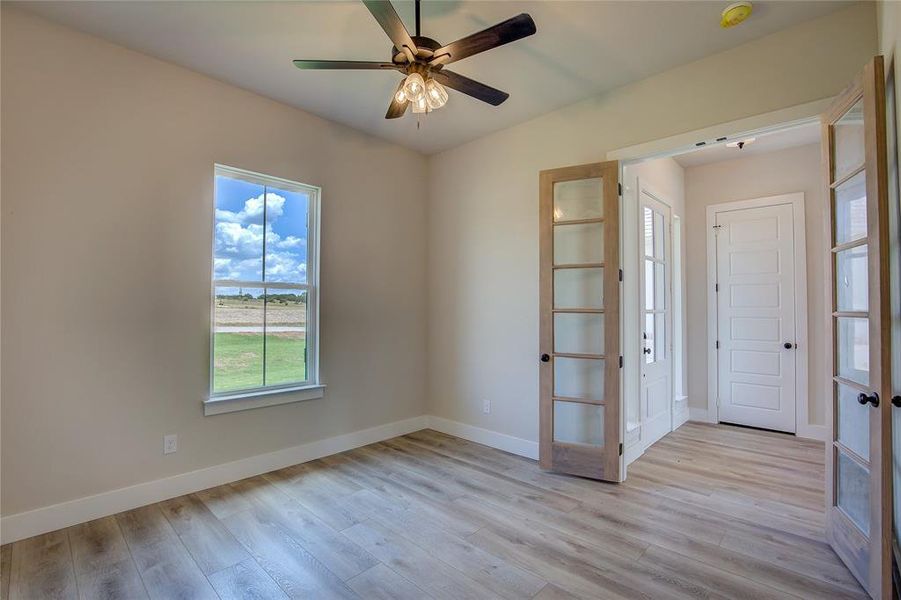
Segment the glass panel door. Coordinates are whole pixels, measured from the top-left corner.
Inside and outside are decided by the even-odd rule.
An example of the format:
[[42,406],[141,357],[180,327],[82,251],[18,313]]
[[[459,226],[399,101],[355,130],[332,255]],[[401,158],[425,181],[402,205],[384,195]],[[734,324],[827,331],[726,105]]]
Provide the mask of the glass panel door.
[[860,80],[840,95],[823,118],[829,198],[829,268],[827,272],[827,297],[832,363],[829,408],[832,435],[826,448],[827,539],[840,557],[873,597],[883,597],[890,589],[890,521],[883,518],[883,506],[890,504],[891,492],[887,468],[890,461],[882,454],[889,451],[890,342],[885,324],[889,318],[887,286],[881,286],[887,257],[886,218],[885,124],[882,59],[878,56],[866,69]]
[[617,162],[550,170],[541,172],[540,216],[541,237],[540,306],[541,365],[540,370],[540,464],[541,468],[617,482],[621,479],[619,407],[619,268]]

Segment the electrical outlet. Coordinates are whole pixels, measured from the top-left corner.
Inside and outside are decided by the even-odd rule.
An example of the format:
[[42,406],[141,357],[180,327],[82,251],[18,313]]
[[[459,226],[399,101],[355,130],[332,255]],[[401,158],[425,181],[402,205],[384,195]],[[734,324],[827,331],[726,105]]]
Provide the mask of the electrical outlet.
[[164,435],[164,441],[163,450],[164,454],[169,454],[177,452],[177,434]]
[[483,399],[483,413],[486,414],[490,414],[491,410],[491,401],[488,399]]

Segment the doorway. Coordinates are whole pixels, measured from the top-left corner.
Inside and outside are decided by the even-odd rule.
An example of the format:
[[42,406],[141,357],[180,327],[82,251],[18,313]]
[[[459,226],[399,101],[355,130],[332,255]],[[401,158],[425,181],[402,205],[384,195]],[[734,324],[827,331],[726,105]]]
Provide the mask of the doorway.
[[708,320],[709,344],[713,349],[709,356],[708,412],[719,422],[749,426],[790,433],[798,431],[798,396],[807,398],[807,275],[805,233],[804,193],[789,194],[717,204],[707,207]]

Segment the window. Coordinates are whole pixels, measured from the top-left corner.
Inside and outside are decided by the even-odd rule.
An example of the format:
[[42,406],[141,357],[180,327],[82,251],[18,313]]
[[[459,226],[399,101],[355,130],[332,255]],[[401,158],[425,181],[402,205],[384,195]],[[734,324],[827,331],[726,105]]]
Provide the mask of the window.
[[[207,406],[207,414],[293,401],[322,395],[318,374],[317,340],[318,276],[318,220],[319,188],[219,165],[215,169],[215,211],[212,296],[211,393]],[[274,392],[303,391],[308,393],[285,395],[273,400]],[[250,397],[265,395],[268,399],[236,402]]]

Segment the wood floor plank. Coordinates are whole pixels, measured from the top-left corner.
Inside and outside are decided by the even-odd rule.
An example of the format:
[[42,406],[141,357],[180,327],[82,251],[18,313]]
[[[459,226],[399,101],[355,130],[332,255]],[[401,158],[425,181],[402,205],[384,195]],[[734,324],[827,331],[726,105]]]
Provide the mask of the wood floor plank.
[[253,509],[236,513],[226,517],[223,521],[236,538],[245,546],[256,561],[290,598],[357,599],[356,595],[342,580],[319,561],[277,523],[264,517],[258,518],[259,513]]
[[212,599],[217,597],[210,584],[185,547],[172,527],[163,515],[158,504],[155,504],[118,514],[116,518],[135,562],[149,596],[155,599],[181,598]]
[[160,508],[203,573],[207,575],[237,564],[247,559],[249,555],[225,527],[198,497],[193,495],[187,495],[160,502]]
[[12,544],[7,544],[0,547],[0,600],[9,600],[9,593],[11,570]]
[[217,593],[222,600],[287,600],[288,596],[284,592],[253,558],[249,558],[239,563],[225,568],[208,576],[209,580]]
[[369,600],[425,600],[433,597],[420,588],[401,576],[393,570],[383,564],[379,564],[358,575],[347,582],[350,587],[362,598]]
[[67,531],[61,530],[14,542],[12,549],[10,572],[10,600],[33,600],[39,598],[43,600],[66,600],[78,598],[77,585]]
[[345,531],[346,535],[373,554],[383,563],[411,582],[436,598],[451,600],[468,600],[495,599],[500,598],[488,589],[445,563],[435,558],[416,545],[377,523],[365,522],[354,526]]
[[332,529],[292,498],[262,477],[243,480],[232,485],[251,501],[252,507],[250,511],[258,522],[291,537],[341,580],[347,580],[372,567],[378,562],[374,557],[347,538],[343,534]]
[[68,528],[68,532],[74,568],[76,575],[80,597],[84,600],[115,600],[121,598],[148,598],[147,593],[115,517],[106,517]]
[[246,499],[228,484],[200,491],[195,494],[217,518],[222,519],[234,513],[249,509],[250,506]]

